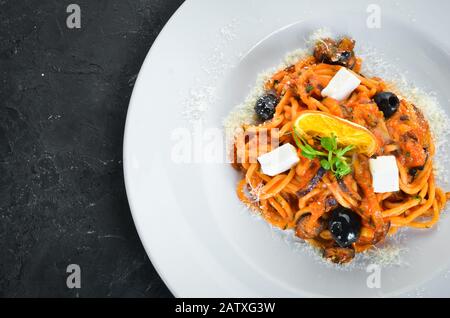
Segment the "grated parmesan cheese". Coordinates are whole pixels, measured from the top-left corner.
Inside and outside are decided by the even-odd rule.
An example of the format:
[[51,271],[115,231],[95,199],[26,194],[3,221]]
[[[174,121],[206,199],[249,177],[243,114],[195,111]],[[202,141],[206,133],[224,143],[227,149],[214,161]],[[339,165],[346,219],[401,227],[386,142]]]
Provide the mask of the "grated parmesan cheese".
[[283,62],[278,69],[280,69],[288,67],[297,63],[301,60],[305,58],[309,53],[307,50],[303,49],[298,49],[296,50],[291,52],[287,54],[286,55],[283,61]]
[[333,33],[327,28],[319,28],[310,35],[308,39],[305,40],[306,44],[310,49],[310,51],[312,51],[314,46],[316,43],[316,42],[320,41],[325,38],[333,38],[335,37]]
[[189,98],[185,102],[185,107],[182,114],[189,122],[195,122],[202,119],[205,113],[207,112],[209,104],[212,102],[215,95],[215,88],[207,86],[204,86],[199,89],[192,89],[189,93]]
[[[207,67],[203,67],[202,71],[207,79],[202,81],[196,78],[194,87],[197,88],[187,92],[188,98],[184,102],[184,110],[182,114],[187,121],[191,123],[202,121],[210,105],[214,103],[217,97],[215,84],[232,65],[227,59],[224,53],[225,48],[229,47],[231,41],[235,40],[236,36],[235,31],[238,22],[235,18],[232,22],[222,27],[219,31],[217,42],[218,44],[213,48],[211,53],[207,58]],[[206,85],[203,83],[209,83]]]

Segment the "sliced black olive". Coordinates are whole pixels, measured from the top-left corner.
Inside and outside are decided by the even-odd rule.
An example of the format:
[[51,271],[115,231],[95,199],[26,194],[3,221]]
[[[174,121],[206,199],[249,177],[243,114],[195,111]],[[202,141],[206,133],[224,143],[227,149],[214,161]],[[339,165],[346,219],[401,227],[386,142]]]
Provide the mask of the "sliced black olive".
[[389,118],[398,110],[400,102],[397,96],[394,94],[390,92],[383,92],[379,93],[374,96],[374,100],[378,107],[383,113],[385,117],[385,118]]
[[343,207],[339,207],[331,212],[331,217],[328,224],[328,228],[337,244],[341,247],[347,247],[354,243],[358,240],[360,234],[361,226],[361,217],[357,214],[351,210]]
[[272,119],[275,113],[275,109],[279,102],[279,101],[278,97],[271,93],[268,93],[268,94],[261,96],[257,101],[254,109],[258,117],[261,121],[266,121]]

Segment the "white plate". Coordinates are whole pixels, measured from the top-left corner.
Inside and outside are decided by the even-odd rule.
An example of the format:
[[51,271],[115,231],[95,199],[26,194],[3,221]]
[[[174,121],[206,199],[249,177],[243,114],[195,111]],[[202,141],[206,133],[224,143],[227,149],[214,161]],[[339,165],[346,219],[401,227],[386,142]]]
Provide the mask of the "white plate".
[[[288,244],[265,224],[243,209],[235,194],[236,172],[225,164],[175,164],[171,158],[173,130],[180,127],[191,128],[182,112],[192,104],[204,102],[208,106],[203,115],[204,127],[220,127],[223,119],[235,105],[243,101],[255,82],[257,74],[266,69],[277,65],[286,53],[305,46],[305,40],[312,31],[325,26],[337,34],[346,33],[356,38],[359,48],[370,44],[383,53],[385,61],[391,61],[402,70],[408,70],[407,78],[422,88],[435,90],[441,105],[447,107],[450,96],[449,19],[450,3],[442,1],[324,1],[288,0],[281,1],[241,0],[214,1],[208,0],[191,0],[185,2],[168,23],[150,50],[139,75],[130,104],[126,125],[124,148],[124,167],[127,192],[134,220],[142,242],[152,262],[167,285],[176,296],[242,297],[369,296],[450,296],[450,288],[446,277],[450,262],[450,220],[443,218],[438,230],[422,232],[408,231],[402,244],[409,249],[403,256],[407,266],[382,267],[380,288],[368,288],[366,268],[353,267],[349,270],[340,270],[325,265],[313,256]],[[369,29],[366,24],[368,4],[378,2],[382,14],[381,29]]]

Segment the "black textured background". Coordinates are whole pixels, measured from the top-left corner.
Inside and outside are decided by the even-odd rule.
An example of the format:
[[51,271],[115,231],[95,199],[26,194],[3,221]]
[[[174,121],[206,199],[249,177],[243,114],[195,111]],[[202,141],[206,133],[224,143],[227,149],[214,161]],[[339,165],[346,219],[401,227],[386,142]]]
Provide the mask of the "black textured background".
[[[166,297],[171,295],[152,266],[139,240],[130,214],[123,182],[122,161],[123,132],[129,100],[137,74],[148,50],[161,29],[183,0],[0,0],[0,297],[144,297]],[[67,289],[66,284],[66,267],[72,263],[81,265],[81,289]],[[66,25],[66,6],[76,2],[81,8],[81,29],[68,29]]]

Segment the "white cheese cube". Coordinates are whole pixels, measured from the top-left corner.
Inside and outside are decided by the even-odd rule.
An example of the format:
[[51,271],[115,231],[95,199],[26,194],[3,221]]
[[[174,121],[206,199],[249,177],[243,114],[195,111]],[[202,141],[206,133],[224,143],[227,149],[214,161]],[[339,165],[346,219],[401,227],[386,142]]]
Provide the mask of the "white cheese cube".
[[288,143],[281,146],[268,153],[265,154],[258,157],[258,160],[261,165],[262,172],[266,175],[270,176],[274,176],[288,170],[300,161],[295,147]]
[[325,89],[323,89],[321,93],[323,97],[330,97],[338,101],[341,101],[349,97],[352,92],[359,86],[361,82],[360,79],[347,69],[342,67],[335,75],[331,80]]
[[374,191],[377,193],[395,192],[400,190],[399,187],[399,172],[395,156],[380,156],[375,159],[369,159],[370,170],[372,175]]

